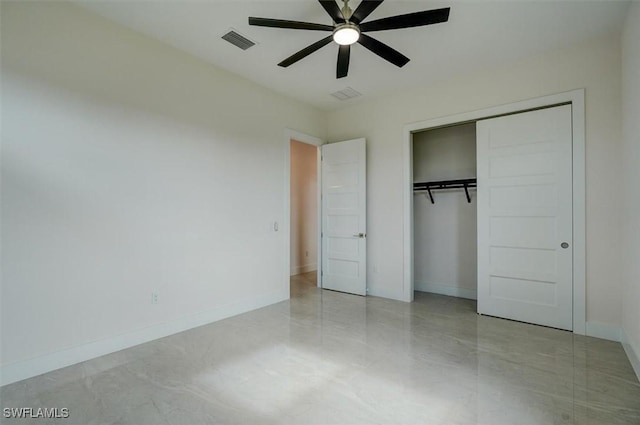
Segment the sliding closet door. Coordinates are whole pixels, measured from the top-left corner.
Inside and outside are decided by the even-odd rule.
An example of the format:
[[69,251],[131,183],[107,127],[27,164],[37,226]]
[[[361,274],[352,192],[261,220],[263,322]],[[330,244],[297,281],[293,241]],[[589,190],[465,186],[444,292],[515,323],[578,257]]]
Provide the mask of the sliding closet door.
[[478,247],[478,313],[570,330],[572,326],[572,141],[571,105],[566,105],[480,121],[477,123]]

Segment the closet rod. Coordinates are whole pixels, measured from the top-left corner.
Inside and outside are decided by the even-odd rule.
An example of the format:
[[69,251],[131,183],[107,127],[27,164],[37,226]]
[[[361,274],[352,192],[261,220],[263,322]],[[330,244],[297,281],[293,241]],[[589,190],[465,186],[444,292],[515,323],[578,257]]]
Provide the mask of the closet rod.
[[472,202],[470,196],[468,189],[476,187],[477,182],[477,178],[471,178],[469,179],[463,179],[439,181],[425,182],[417,182],[413,184],[414,192],[418,192],[427,191],[432,204],[435,204],[432,193],[432,190],[440,190],[449,189],[464,188],[468,203]]

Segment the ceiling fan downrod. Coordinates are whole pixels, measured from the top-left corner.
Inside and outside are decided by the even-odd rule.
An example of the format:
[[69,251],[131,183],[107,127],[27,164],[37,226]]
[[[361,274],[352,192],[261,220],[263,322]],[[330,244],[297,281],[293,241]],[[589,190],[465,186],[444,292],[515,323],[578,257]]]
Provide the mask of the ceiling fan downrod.
[[351,17],[353,13],[353,11],[349,6],[349,0],[343,0],[344,5],[342,9],[341,8],[341,12],[345,20],[348,22]]

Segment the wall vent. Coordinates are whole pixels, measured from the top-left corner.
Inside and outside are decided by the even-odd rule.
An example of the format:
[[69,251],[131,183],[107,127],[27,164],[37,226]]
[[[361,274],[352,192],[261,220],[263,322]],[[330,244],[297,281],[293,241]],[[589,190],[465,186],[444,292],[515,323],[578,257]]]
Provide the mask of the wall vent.
[[350,87],[348,87],[344,89],[330,94],[332,96],[342,101],[357,97],[362,95],[361,93],[357,91]]
[[231,30],[222,36],[221,38],[241,49],[246,50],[251,47],[255,45],[256,43],[252,41],[240,34],[235,30],[231,29]]

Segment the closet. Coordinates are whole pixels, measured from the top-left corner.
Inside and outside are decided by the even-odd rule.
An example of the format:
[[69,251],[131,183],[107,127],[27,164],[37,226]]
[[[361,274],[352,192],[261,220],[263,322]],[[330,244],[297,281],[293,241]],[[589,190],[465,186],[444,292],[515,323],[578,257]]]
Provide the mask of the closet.
[[487,118],[461,124],[413,132],[413,265],[415,290],[478,300],[478,313],[569,330],[573,329],[574,256],[573,147],[572,105],[566,104]]
[[476,216],[477,212],[476,191],[476,124],[474,122],[413,133],[414,240],[414,266],[415,290],[472,299],[477,299],[477,233]]

